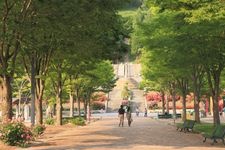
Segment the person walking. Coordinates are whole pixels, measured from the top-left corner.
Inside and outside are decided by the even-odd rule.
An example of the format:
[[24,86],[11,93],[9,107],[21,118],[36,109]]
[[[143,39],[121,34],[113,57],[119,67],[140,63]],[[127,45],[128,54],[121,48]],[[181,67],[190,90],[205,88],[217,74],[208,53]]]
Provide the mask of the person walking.
[[121,105],[119,110],[118,111],[118,115],[120,122],[119,123],[119,127],[122,126],[123,128],[124,122],[124,116],[125,110],[123,109],[123,105]]
[[136,107],[136,115],[138,118],[139,114],[139,109],[140,108]]
[[132,115],[130,106],[127,107],[126,117],[128,121],[128,126],[130,127],[131,124],[133,120],[132,119]]
[[147,117],[147,109],[145,107],[144,117]]

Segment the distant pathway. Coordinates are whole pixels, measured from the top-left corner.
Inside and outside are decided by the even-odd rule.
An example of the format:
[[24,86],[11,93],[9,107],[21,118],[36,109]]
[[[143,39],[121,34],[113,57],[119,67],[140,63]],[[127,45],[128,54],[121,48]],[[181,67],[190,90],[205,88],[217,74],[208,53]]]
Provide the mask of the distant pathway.
[[184,133],[176,131],[175,126],[169,125],[168,120],[156,120],[148,118],[141,117],[137,118],[135,117],[133,122],[132,127],[128,127],[126,121],[125,127],[118,127],[118,122],[117,118],[110,118],[104,118],[89,125],[84,127],[76,127],[68,126],[60,127],[48,128],[47,134],[37,143],[31,148],[27,148],[30,150],[42,149],[43,150],[113,150],[117,149],[124,150],[178,150],[197,150],[201,149],[208,150],[221,150],[225,148],[220,142],[214,146],[210,146],[210,142],[202,143],[202,139],[201,135],[197,134],[189,133]]

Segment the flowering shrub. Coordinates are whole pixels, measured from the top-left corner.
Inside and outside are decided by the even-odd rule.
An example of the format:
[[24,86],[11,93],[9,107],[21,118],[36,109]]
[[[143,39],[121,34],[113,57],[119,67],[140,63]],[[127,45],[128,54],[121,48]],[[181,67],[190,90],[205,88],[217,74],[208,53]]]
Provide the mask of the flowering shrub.
[[44,132],[46,128],[44,125],[35,125],[37,126],[33,127],[32,131],[33,135],[37,137],[38,136],[42,135]]
[[85,122],[84,118],[80,117],[72,119],[71,118],[70,122],[75,125],[84,126],[85,124]]
[[24,147],[33,139],[33,136],[31,130],[22,123],[20,122],[10,122],[12,123],[3,124],[0,129],[0,140],[1,140],[5,143],[9,145],[15,146],[19,146]]
[[157,101],[158,102],[162,100],[162,97],[160,93],[155,91],[149,91],[146,96],[146,100],[149,101]]

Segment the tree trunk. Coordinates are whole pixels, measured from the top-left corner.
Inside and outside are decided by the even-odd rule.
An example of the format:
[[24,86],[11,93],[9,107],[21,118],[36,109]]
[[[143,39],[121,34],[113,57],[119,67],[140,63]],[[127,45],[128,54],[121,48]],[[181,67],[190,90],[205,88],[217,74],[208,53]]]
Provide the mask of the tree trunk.
[[162,114],[165,114],[165,95],[164,91],[161,91],[162,99]]
[[[43,53],[38,51],[33,51],[33,53],[27,53],[27,57],[23,56],[23,60],[24,66],[27,72],[28,76],[30,75],[30,67],[33,67],[35,73],[35,77],[36,75],[41,76],[45,76],[48,70],[50,59],[52,55],[52,49],[45,49],[47,50]],[[35,98],[36,116],[36,120],[38,124],[42,124],[43,122],[43,112],[42,105],[43,97],[45,86],[45,79],[41,78],[36,78],[35,81]],[[32,59],[30,65],[27,64],[26,58],[29,58],[30,60],[30,56]]]
[[182,121],[185,121],[186,119],[186,94],[183,93],[182,96]]
[[[199,109],[200,97],[200,86],[202,85],[196,84],[198,83],[194,83],[194,105],[195,117],[195,121],[198,123],[200,123]],[[195,80],[193,81],[195,82]]]
[[88,100],[88,119],[89,123],[91,119],[91,110],[90,101],[90,97]]
[[78,111],[78,116],[81,117],[81,113],[80,104],[80,98],[77,99],[78,109],[77,107]]
[[210,72],[209,70],[211,69],[207,68],[206,72],[207,72],[208,81],[212,96],[213,102],[213,115],[214,125],[217,126],[215,125],[220,125],[219,109],[218,104],[219,91],[220,87],[219,89],[220,80],[221,70],[213,70],[213,68]]
[[53,110],[53,116],[56,116],[56,104],[54,104],[52,110],[53,108],[52,112]]
[[36,92],[35,104],[36,108],[36,120],[37,124],[43,124],[43,116],[42,101],[43,93],[44,85],[43,81],[40,79],[36,79],[36,90],[35,88]]
[[2,93],[2,118],[3,122],[7,122],[12,119],[13,114],[12,111],[12,88],[10,83],[11,81],[10,77],[9,77],[5,75],[1,78],[0,79],[0,86]]
[[60,94],[59,93],[56,97],[56,124],[58,125],[62,125],[62,103]]
[[201,89],[203,86],[203,79],[205,74],[205,70],[204,70],[203,66],[197,64],[192,66],[193,70],[192,74],[193,78],[194,95],[194,105],[195,117],[195,121],[199,123],[200,123],[199,110],[200,97],[201,93]]
[[174,91],[172,96],[173,108],[173,117],[176,118],[176,100],[175,93]]
[[200,123],[199,111],[199,107],[200,97],[198,95],[200,94],[196,91],[198,90],[196,88],[194,91],[194,105],[195,117],[195,121],[198,123]]
[[70,95],[70,117],[74,117],[74,96],[71,90],[69,97]]
[[195,121],[198,123],[200,123],[199,110],[199,104],[197,100],[195,102],[194,100],[194,105],[195,117]]
[[213,95],[213,111],[214,123],[215,125],[219,125],[220,123],[219,107],[219,90],[220,92],[219,87],[219,76],[215,81],[214,85],[215,89],[215,95]]
[[169,113],[169,101],[167,93],[166,95],[166,111],[168,115]]
[[215,97],[214,95],[213,102],[213,115],[214,123],[215,125],[219,125],[220,123],[219,109],[217,108],[219,108],[218,101],[218,97]]
[[56,124],[58,125],[62,125],[62,77],[61,68],[61,64],[59,65],[58,66],[59,71],[58,69],[58,74],[57,81],[58,79],[57,83],[57,87],[56,100]]
[[176,91],[175,87],[175,83],[174,82],[170,84],[171,88],[170,86],[170,93],[172,97],[173,109],[173,117],[175,120],[176,116],[176,93],[175,89]]
[[182,121],[185,121],[186,119],[186,96],[188,92],[188,79],[184,77],[185,78],[181,78],[177,79],[178,86],[181,91],[182,95]]
[[31,125],[34,126],[35,124],[35,91],[36,83],[35,78],[36,74],[35,69],[35,65],[34,65],[36,62],[34,56],[32,56],[31,61]]
[[42,98],[39,98],[35,100],[36,104],[35,102],[36,110],[36,120],[37,124],[43,124],[43,115],[42,102]]
[[79,89],[76,90],[77,101],[77,105],[78,109],[77,107],[78,111],[78,116],[81,117],[80,103],[79,93]]
[[87,99],[84,99],[84,117],[87,121]]
[[37,79],[36,80],[36,90],[35,88],[36,92],[36,98],[35,103],[36,101],[36,120],[38,124],[43,124],[43,111],[42,102],[44,91],[45,85],[45,81],[39,78]]

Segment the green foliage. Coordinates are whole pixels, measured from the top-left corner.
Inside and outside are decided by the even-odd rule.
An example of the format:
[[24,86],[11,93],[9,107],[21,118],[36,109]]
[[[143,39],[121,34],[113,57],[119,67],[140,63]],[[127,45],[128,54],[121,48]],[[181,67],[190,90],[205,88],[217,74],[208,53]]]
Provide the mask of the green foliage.
[[[188,84],[192,84],[192,89],[197,97],[201,97],[204,91],[203,88],[205,79],[207,79],[209,85],[207,89],[213,97],[213,102],[217,105],[220,91],[221,79],[221,75],[225,67],[225,55],[224,36],[225,26],[224,21],[225,15],[224,11],[225,1],[208,0],[204,1],[198,0],[169,0],[165,1],[159,0],[146,0],[145,5],[147,9],[143,10],[144,17],[135,24],[132,43],[137,53],[141,53],[142,69],[142,74],[144,77],[145,83],[149,83],[155,89],[168,89],[172,81],[176,87],[177,91],[181,93],[185,96],[190,88]],[[215,123],[219,124],[219,115],[217,107],[214,108],[214,119]]]
[[49,118],[45,119],[45,124],[50,125],[54,125],[55,123],[55,119],[53,118]]
[[123,6],[122,5],[122,9],[128,9],[137,8],[141,6],[142,2],[142,0],[126,0]]
[[128,88],[128,82],[127,85],[126,84],[121,92],[121,96],[123,100],[128,100],[129,97],[131,97],[131,93],[132,94],[130,90]]
[[37,125],[32,128],[32,132],[35,137],[37,137],[43,134],[46,128],[44,125]]
[[69,121],[71,123],[74,125],[80,126],[84,126],[85,125],[85,121],[84,118],[80,117],[76,117],[78,118],[74,118]]
[[30,90],[30,85],[29,80],[24,77],[25,76],[21,77],[18,76],[14,78],[14,81],[12,85],[14,90],[13,95],[13,97],[18,97],[19,99],[20,95],[22,97],[27,97],[28,94],[29,96]]
[[1,140],[5,143],[9,145],[15,146],[19,146],[23,147],[27,146],[27,145],[33,138],[33,136],[31,130],[24,125],[23,123],[19,122],[13,122],[11,123],[3,124],[0,129],[0,135],[1,133],[0,140]]

